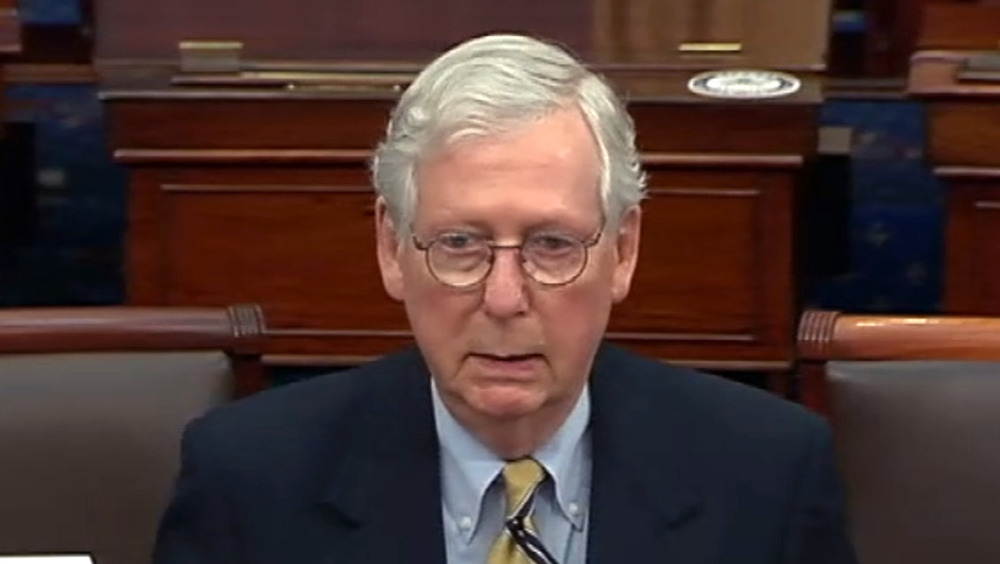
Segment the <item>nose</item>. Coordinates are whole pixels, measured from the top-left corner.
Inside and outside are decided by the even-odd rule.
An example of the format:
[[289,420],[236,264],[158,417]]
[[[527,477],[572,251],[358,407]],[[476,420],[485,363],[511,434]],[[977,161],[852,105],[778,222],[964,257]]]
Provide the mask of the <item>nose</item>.
[[495,250],[494,262],[491,270],[484,283],[483,307],[486,313],[492,317],[501,319],[514,317],[527,311],[528,307],[527,283],[526,276],[522,268],[520,254],[517,249],[504,248]]

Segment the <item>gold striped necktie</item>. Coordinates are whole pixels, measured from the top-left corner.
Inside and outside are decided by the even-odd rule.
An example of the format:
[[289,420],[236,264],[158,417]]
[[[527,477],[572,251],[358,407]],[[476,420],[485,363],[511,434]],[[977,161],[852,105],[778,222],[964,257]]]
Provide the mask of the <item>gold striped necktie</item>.
[[531,458],[523,458],[507,463],[502,471],[506,497],[506,514],[503,530],[489,553],[487,564],[558,564],[545,548],[538,537],[533,518],[535,494],[545,476],[545,472],[539,463]]

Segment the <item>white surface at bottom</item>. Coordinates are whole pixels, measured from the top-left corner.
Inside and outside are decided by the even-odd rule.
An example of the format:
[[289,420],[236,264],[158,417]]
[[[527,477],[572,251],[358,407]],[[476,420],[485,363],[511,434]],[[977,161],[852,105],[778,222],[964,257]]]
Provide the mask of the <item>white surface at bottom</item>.
[[83,555],[41,555],[19,556],[8,556],[0,555],[0,564],[93,564],[93,560],[89,556]]

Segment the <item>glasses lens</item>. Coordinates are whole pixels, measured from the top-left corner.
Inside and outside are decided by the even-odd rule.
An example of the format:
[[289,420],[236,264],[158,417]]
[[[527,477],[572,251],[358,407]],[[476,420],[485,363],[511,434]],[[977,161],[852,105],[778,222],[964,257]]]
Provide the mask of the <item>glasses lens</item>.
[[470,286],[476,284],[484,278],[490,269],[490,258],[491,250],[485,242],[469,240],[461,240],[445,237],[437,240],[429,247],[427,256],[428,266],[432,273],[438,280],[447,285],[457,287]]
[[[470,287],[482,282],[490,272],[496,250],[489,241],[467,234],[455,233],[441,236],[430,243],[426,250],[427,265],[432,275],[443,284],[457,288]],[[588,247],[597,241],[584,242],[567,234],[532,234],[519,249],[520,257],[525,274],[541,284],[550,286],[566,284],[578,277],[586,266],[588,255]]]
[[569,236],[554,234],[545,234],[532,237],[525,242],[522,252],[524,259],[526,272],[539,283],[547,285],[556,285],[566,283],[577,277],[585,265],[587,251],[585,245],[578,240]]

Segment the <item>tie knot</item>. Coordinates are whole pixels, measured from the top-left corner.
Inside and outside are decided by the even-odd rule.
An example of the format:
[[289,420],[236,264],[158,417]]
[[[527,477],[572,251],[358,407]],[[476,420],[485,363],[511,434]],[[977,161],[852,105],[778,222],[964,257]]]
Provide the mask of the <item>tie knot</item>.
[[506,491],[508,516],[515,515],[533,494],[536,487],[543,479],[545,474],[544,469],[534,458],[527,457],[506,463],[503,471],[503,475]]

